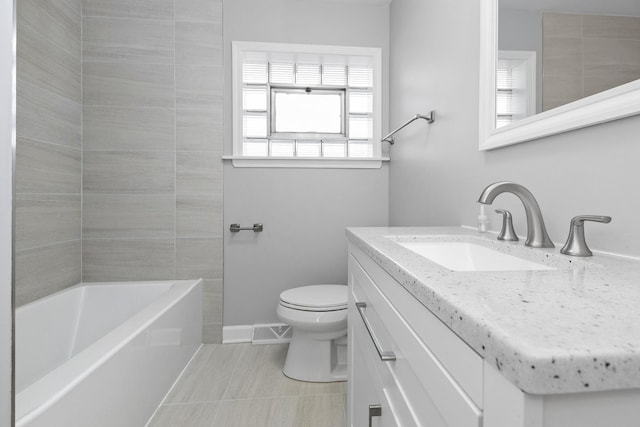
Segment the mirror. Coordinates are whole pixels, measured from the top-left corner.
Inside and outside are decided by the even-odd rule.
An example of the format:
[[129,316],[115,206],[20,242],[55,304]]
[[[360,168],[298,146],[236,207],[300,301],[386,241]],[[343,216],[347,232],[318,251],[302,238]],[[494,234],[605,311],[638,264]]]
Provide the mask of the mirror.
[[480,151],[518,143],[634,115],[640,113],[640,3],[636,0],[541,0],[534,2],[521,0],[481,0],[480,114]]

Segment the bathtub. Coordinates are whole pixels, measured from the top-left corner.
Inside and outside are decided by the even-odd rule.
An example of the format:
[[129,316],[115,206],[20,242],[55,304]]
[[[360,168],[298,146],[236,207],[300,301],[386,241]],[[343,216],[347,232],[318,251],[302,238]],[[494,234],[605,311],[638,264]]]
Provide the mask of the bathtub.
[[202,342],[202,284],[201,280],[148,282],[81,284],[18,308],[16,312],[16,427],[143,427],[176,379]]

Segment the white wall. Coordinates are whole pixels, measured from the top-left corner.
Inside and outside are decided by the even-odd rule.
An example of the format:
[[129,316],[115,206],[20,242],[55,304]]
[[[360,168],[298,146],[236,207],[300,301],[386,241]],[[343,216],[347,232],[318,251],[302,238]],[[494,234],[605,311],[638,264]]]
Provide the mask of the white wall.
[[[280,291],[296,286],[325,283],[346,283],[346,242],[343,232],[346,226],[362,225],[385,226],[388,220],[388,166],[370,170],[334,169],[254,169],[234,168],[228,161],[224,167],[224,326],[276,322],[275,312]],[[230,45],[232,40],[380,47],[383,51],[383,75],[388,75],[388,6],[381,4],[355,4],[292,0],[225,0],[224,5],[225,96],[224,121],[225,155],[232,152],[231,127],[231,88]],[[230,223],[250,224],[264,222],[264,233],[243,232],[232,235],[229,231]],[[387,128],[387,112],[388,88],[385,82],[383,92],[383,133]]]
[[[555,242],[563,243],[566,238],[571,217],[578,214],[603,214],[613,216],[612,224],[586,224],[587,241],[593,249],[640,255],[640,228],[637,223],[640,201],[637,185],[640,181],[638,132],[640,117],[634,117],[488,152],[478,152],[478,118],[479,4],[478,0],[394,0],[391,5],[391,106],[390,121],[394,123],[411,114],[427,102],[438,111],[438,120],[426,130],[416,127],[407,132],[394,147],[390,167],[390,221],[392,225],[475,225],[478,212],[477,198],[485,185],[498,180],[510,180],[523,184],[531,190],[540,204],[550,236]],[[514,212],[517,233],[525,235],[524,211],[513,195],[501,195],[494,204],[494,208],[507,207]],[[499,227],[499,217],[492,215],[493,229]]]
[[13,113],[14,95],[12,81],[12,72],[14,64],[13,43],[13,26],[14,6],[12,1],[5,1],[0,4],[0,207],[0,359],[0,426],[7,427],[11,425],[12,411],[12,328],[13,310],[12,303],[13,299],[12,282],[12,227],[13,145],[13,133],[15,121]]

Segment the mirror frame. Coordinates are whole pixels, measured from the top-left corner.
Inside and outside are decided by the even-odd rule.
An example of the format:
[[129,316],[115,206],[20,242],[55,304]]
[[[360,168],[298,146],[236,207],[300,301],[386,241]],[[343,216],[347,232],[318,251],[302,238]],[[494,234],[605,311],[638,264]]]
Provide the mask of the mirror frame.
[[488,150],[533,140],[622,118],[640,114],[640,79],[526,118],[500,128],[496,130],[496,76],[498,41],[498,0],[481,0],[480,27],[480,63],[479,147],[480,151]]

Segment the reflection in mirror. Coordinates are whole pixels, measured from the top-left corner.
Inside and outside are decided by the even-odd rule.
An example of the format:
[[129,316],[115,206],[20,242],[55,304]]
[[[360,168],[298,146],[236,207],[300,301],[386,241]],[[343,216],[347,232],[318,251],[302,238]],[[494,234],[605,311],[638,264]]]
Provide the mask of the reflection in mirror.
[[640,0],[547,0],[481,0],[480,42],[480,151],[532,140],[609,121],[640,114]]
[[520,50],[499,50],[496,73],[496,127],[500,128],[520,119],[536,114],[537,108],[536,78],[537,74],[536,63],[536,52]]
[[[528,0],[499,0],[498,28],[497,127],[531,115],[552,109],[635,80],[640,79],[640,2],[636,0],[612,0],[604,2],[597,0],[543,0],[532,2]],[[513,68],[505,58],[510,52],[519,52],[538,59],[532,77],[520,67]],[[512,109],[507,116],[501,115],[504,110],[504,74],[517,86],[512,88],[508,106]],[[522,107],[535,101],[535,111]]]

